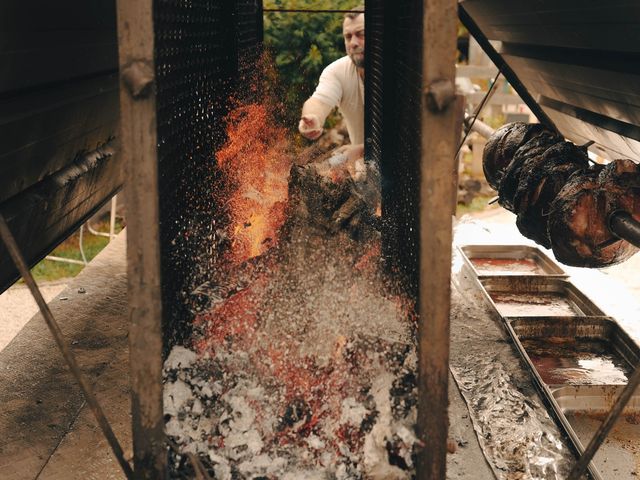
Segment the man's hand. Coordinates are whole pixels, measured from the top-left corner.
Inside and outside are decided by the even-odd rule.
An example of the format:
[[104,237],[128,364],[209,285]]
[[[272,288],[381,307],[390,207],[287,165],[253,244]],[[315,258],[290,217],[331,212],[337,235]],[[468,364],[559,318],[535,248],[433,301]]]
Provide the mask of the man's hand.
[[339,147],[332,152],[332,155],[345,154],[348,160],[352,162],[360,158],[364,158],[364,144],[350,144]]
[[309,139],[314,140],[318,139],[323,133],[323,129],[321,125],[318,116],[314,114],[308,114],[302,116],[299,123],[298,128],[300,133],[305,137]]
[[366,180],[366,166],[364,160],[364,144],[359,144],[353,145],[349,144],[338,148],[334,150],[329,158],[322,162],[316,164],[319,174],[331,178],[334,182],[339,183],[350,177],[353,181],[360,182]]

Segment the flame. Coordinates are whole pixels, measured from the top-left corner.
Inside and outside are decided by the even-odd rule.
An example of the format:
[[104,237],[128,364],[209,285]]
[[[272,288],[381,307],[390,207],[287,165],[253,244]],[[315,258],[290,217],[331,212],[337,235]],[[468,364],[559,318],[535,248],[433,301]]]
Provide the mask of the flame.
[[276,125],[266,105],[256,104],[240,105],[232,110],[227,117],[226,133],[228,140],[216,155],[218,164],[225,175],[229,185],[227,193],[231,214],[233,240],[232,257],[238,262],[259,255],[277,243],[277,233],[285,218],[285,209],[288,196],[288,176],[291,164],[291,159],[288,153],[289,142],[285,128]]

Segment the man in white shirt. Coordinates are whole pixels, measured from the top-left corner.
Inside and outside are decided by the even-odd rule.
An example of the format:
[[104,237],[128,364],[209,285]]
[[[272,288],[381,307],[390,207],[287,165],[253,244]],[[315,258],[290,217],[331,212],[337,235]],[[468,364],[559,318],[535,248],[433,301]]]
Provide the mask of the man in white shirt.
[[339,173],[345,174],[341,178],[351,178],[353,182],[353,197],[357,199],[356,203],[363,202],[374,212],[379,205],[380,199],[380,182],[377,167],[364,161],[364,90],[365,60],[364,56],[365,38],[364,6],[358,6],[345,16],[343,24],[343,34],[347,56],[340,59],[327,66],[321,74],[318,86],[312,96],[304,103],[298,127],[301,134],[307,138],[314,140],[322,136],[325,119],[334,107],[338,106],[346,123],[351,143],[335,150],[329,159],[316,165],[319,174],[335,179],[340,177]]
[[327,66],[321,74],[318,85],[314,93],[303,105],[301,118],[298,127],[301,134],[307,138],[314,140],[322,136],[325,119],[334,107],[338,106],[346,123],[350,139],[352,145],[364,144],[364,58],[365,35],[364,12],[364,6],[359,6],[352,10],[363,13],[350,12],[346,14],[343,24],[343,34],[347,56],[343,57]]

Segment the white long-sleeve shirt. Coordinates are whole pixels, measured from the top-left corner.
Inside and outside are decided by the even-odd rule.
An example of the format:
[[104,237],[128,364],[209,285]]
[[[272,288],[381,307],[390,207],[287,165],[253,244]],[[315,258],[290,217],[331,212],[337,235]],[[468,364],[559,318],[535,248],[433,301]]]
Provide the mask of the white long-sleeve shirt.
[[318,85],[312,97],[331,107],[338,106],[345,120],[352,145],[364,143],[364,84],[358,73],[355,65],[349,57],[345,56],[328,65],[321,74]]

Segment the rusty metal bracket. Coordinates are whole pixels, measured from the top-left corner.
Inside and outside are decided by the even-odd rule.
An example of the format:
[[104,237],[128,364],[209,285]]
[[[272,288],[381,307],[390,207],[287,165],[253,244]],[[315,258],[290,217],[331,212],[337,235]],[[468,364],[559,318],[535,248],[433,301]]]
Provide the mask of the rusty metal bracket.
[[121,74],[121,78],[128,91],[134,99],[144,98],[148,97],[155,82],[155,74],[153,68],[145,61],[137,60],[124,67]]
[[128,479],[133,480],[133,470],[124,457],[123,451],[94,394],[91,386],[81,372],[74,355],[65,339],[61,330],[42,295],[9,228],[4,216],[0,213],[0,237],[5,244],[10,255],[20,274],[24,279],[37,303],[41,313],[74,377],[78,382],[86,400],[123,471]]
[[455,84],[450,80],[441,79],[433,82],[428,86],[425,92],[426,104],[431,111],[435,113],[439,113],[445,111],[448,106],[455,100]]

